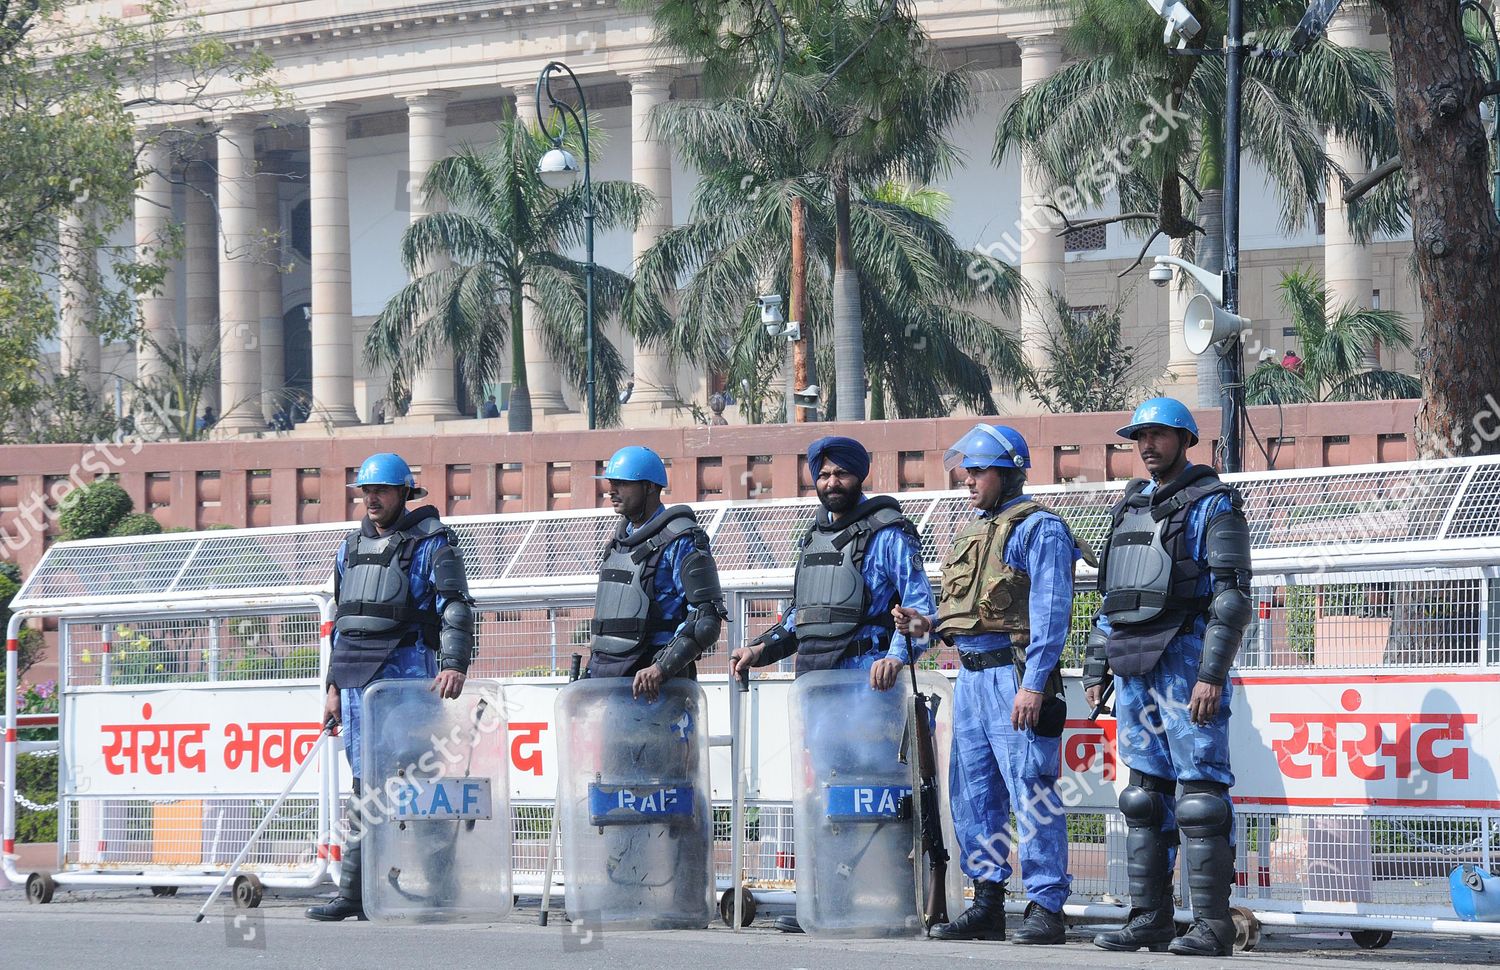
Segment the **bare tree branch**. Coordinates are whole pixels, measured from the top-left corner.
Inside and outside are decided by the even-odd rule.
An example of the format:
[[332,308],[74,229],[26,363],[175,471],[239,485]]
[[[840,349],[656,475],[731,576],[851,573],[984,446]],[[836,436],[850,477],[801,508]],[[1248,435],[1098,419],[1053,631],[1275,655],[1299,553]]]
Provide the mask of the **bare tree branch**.
[[1159,236],[1163,235],[1163,229],[1157,228],[1153,232],[1145,241],[1135,261],[1125,270],[1118,274],[1118,278],[1123,278],[1141,265],[1151,245]]
[[1158,221],[1159,215],[1155,212],[1133,212],[1104,217],[1099,217],[1073,222],[1061,208],[1054,204],[1048,202],[1044,207],[1053,210],[1063,221],[1064,226],[1055,233],[1059,236],[1065,236],[1071,232],[1128,221],[1148,220],[1154,222]]
[[1343,193],[1342,199],[1345,205],[1355,202],[1382,182],[1402,169],[1403,163],[1398,155],[1384,162],[1362,178],[1350,185]]

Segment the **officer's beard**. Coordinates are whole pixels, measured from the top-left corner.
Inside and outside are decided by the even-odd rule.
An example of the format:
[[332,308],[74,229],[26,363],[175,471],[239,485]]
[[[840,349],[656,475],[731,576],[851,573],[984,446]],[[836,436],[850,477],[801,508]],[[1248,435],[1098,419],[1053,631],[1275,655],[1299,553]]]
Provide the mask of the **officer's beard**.
[[837,519],[847,514],[857,505],[862,491],[862,481],[849,491],[837,490],[831,487],[818,493],[821,504],[828,513],[831,519]]

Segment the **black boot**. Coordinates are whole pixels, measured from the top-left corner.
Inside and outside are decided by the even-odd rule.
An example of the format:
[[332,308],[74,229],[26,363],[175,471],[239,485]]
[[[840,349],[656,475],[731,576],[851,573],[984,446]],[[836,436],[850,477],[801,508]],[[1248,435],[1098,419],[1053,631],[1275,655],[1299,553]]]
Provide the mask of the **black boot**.
[[1132,909],[1129,920],[1121,929],[1097,934],[1093,941],[1095,945],[1108,950],[1131,952],[1146,948],[1153,952],[1165,952],[1175,937],[1175,927],[1172,910],[1168,907],[1154,910]]
[[1011,937],[1011,943],[1019,945],[1056,945],[1065,943],[1066,936],[1064,919],[1061,913],[1049,910],[1033,900],[1028,903],[1023,919],[1023,923]]
[[348,838],[342,855],[337,896],[328,903],[308,908],[305,913],[307,918],[318,921],[340,921],[353,917],[360,921],[368,920],[362,904],[362,815],[360,807],[361,786],[357,778],[354,782],[353,796],[348,805]]
[[783,915],[776,918],[773,925],[780,932],[799,934],[804,932],[801,927],[796,915]]
[[1229,899],[1234,876],[1234,859],[1229,837],[1232,826],[1232,816],[1226,789],[1201,783],[1188,783],[1178,806],[1179,825],[1185,838],[1183,850],[1186,858],[1188,886],[1195,919],[1186,934],[1171,943],[1170,952],[1179,955],[1225,957],[1232,956],[1235,933],[1229,907]]
[[1166,816],[1165,792],[1175,790],[1171,781],[1132,771],[1131,784],[1121,794],[1119,804],[1127,822],[1127,871],[1132,907],[1128,921],[1121,929],[1097,934],[1093,941],[1096,946],[1111,951],[1133,952],[1145,947],[1153,952],[1164,952],[1175,936],[1175,929],[1168,863],[1171,836],[1161,830]]
[[1006,940],[1006,925],[1004,905],[1005,893],[1005,884],[989,881],[976,882],[974,904],[951,922],[932,927],[928,934],[933,938],[943,940]]

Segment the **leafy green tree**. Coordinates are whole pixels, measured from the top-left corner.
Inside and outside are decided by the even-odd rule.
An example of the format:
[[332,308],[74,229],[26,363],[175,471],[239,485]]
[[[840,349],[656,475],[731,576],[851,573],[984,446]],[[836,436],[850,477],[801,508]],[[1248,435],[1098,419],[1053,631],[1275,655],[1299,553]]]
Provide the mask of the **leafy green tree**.
[[[137,165],[139,146],[157,139],[176,139],[189,133],[166,126],[143,129],[137,113],[168,105],[223,110],[284,100],[271,82],[270,56],[259,50],[237,50],[224,40],[207,37],[182,0],[147,0],[123,21],[69,0],[31,0],[0,6],[0,159],[0,270],[0,428],[45,410],[48,377],[41,365],[41,343],[58,332],[54,294],[63,282],[85,287],[93,305],[96,330],[105,337],[130,338],[138,330],[133,298],[163,285],[167,261],[175,254],[170,238],[151,259],[141,260],[134,246],[115,245],[116,232],[130,217],[142,173]],[[71,211],[85,215],[85,227],[77,243],[98,253],[106,271],[75,280],[62,259],[57,238],[59,220]],[[214,89],[228,81],[240,94],[224,97]]]
[[[549,351],[565,376],[580,392],[586,384],[584,263],[565,254],[583,246],[585,202],[581,185],[558,192],[542,184],[536,166],[551,143],[532,126],[513,119],[498,124],[496,141],[485,149],[465,148],[434,165],[424,182],[423,192],[445,196],[450,210],[422,216],[405,231],[401,245],[402,261],[415,278],[392,297],[368,331],[365,353],[372,364],[391,368],[395,384],[405,384],[439,347],[450,347],[469,387],[480,388],[501,378],[508,348],[513,378],[508,422],[511,431],[531,431],[532,421],[522,333],[524,304],[532,302]],[[592,186],[596,231],[634,227],[654,201],[646,190],[629,182],[595,181]],[[595,341],[599,419],[606,424],[616,421],[625,368],[616,347],[598,334]],[[618,310],[631,285],[627,276],[597,265],[594,274],[596,322]],[[633,321],[644,327],[662,327],[662,313],[639,300]],[[451,265],[424,272],[440,256],[451,259]]]
[[[790,291],[791,200],[802,198],[805,216],[807,318],[800,323],[813,333],[821,385],[856,380],[862,417],[866,375],[873,393],[873,417],[916,417],[948,414],[956,404],[983,413],[993,412],[992,382],[1018,382],[1024,372],[1018,342],[994,320],[1016,309],[1023,288],[1018,275],[1007,264],[962,248],[942,224],[947,199],[930,190],[892,181],[859,183],[849,199],[847,256],[840,250],[840,190],[801,136],[807,117],[789,101],[760,105],[742,97],[713,101],[672,101],[655,119],[662,132],[702,175],[688,224],[668,230],[637,264],[637,288],[642,294],[677,294],[674,345],[686,346],[699,339],[699,359],[712,359],[715,344],[728,330],[730,385],[746,388],[764,414],[764,389],[780,363],[787,342],[766,334],[754,305],[758,293]],[[839,319],[839,259],[852,265],[842,278],[857,284],[863,360],[851,376],[840,363]],[[845,420],[845,395],[839,393],[831,415]],[[808,84],[804,78],[787,76],[783,89]]]
[[[1079,228],[1119,222],[1146,237],[1141,254],[1162,234],[1178,242],[1181,250],[1210,271],[1222,271],[1225,84],[1223,57],[1186,56],[1162,43],[1162,19],[1141,0],[1044,0],[1068,25],[1064,37],[1073,62],[1021,94],[1003,111],[994,142],[996,163],[1018,154],[1068,192],[1053,193],[1066,227]],[[1390,63],[1383,53],[1337,47],[1324,40],[1298,58],[1248,57],[1243,80],[1242,147],[1246,157],[1263,167],[1279,199],[1282,228],[1290,232],[1302,226],[1337,170],[1324,151],[1325,132],[1349,141],[1372,163],[1388,159],[1395,145]],[[1306,8],[1305,0],[1270,0],[1245,6],[1246,36],[1265,49],[1286,48],[1291,30]],[[1405,230],[1405,198],[1391,182],[1350,208],[1351,224],[1357,236]],[[1223,48],[1228,11],[1222,0],[1185,0],[1203,30],[1188,43],[1188,51]],[[1120,213],[1081,220],[1078,214],[1109,202],[1117,194]],[[1200,377],[1200,387],[1211,393],[1216,381]]]
[[[798,166],[764,173],[773,181],[790,176],[815,177],[823,184],[802,189],[825,199],[833,249],[827,261],[837,417],[847,420],[864,420],[866,366],[872,357],[864,343],[877,331],[867,316],[883,317],[884,309],[870,305],[871,283],[862,273],[855,211],[872,186],[894,179],[925,185],[945,172],[956,156],[945,132],[970,111],[971,99],[966,71],[944,65],[917,19],[913,4],[886,0],[787,0],[770,4],[749,0],[670,0],[649,5],[662,42],[685,59],[703,64],[704,95],[713,102],[737,101],[753,115],[764,105],[770,123],[794,143]],[[700,112],[695,119],[707,126],[696,133],[698,145],[728,133],[713,130],[714,117]],[[733,156],[731,146],[720,142],[711,154]],[[747,120],[733,109],[719,116],[722,121]]]
[[1046,344],[1047,366],[1027,373],[1023,385],[1035,400],[1052,413],[1077,413],[1128,410],[1152,381],[1140,364],[1136,348],[1125,343],[1123,337],[1124,300],[1111,307],[1081,314],[1072,308],[1065,296],[1054,292],[1051,296],[1051,311]]
[[1401,315],[1395,311],[1364,309],[1354,305],[1331,307],[1322,278],[1310,272],[1296,271],[1284,274],[1279,289],[1281,302],[1290,314],[1300,352],[1300,362],[1291,368],[1271,359],[1262,362],[1246,379],[1246,397],[1248,404],[1305,403],[1413,398],[1421,395],[1421,381],[1412,375],[1364,366],[1372,350],[1378,346],[1393,349],[1408,349],[1412,339]]

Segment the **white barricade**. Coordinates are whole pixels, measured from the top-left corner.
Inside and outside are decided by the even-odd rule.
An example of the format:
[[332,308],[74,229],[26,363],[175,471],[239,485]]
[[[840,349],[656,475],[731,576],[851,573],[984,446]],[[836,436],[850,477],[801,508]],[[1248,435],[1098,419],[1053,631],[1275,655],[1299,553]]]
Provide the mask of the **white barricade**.
[[[1267,925],[1354,929],[1369,946],[1395,930],[1497,935],[1500,924],[1457,923],[1448,898],[1447,872],[1462,862],[1492,866],[1500,838],[1500,729],[1491,710],[1500,662],[1500,458],[1240,475],[1255,545],[1257,617],[1239,657],[1232,738],[1239,861],[1237,900]],[[300,617],[328,620],[327,573],[347,524],[57,544],[15,598],[16,618],[56,617],[63,626],[58,883],[210,884],[223,872],[316,728],[327,645]],[[596,556],[616,522],[609,509],[450,519],[468,563],[479,619],[476,676],[505,678],[516,891],[539,892],[556,782],[552,702],[571,653],[586,651]],[[786,605],[797,539],[812,517],[813,501],[705,503],[698,517],[712,537],[733,620],[718,651],[700,663],[713,735],[731,731],[723,671],[727,650],[761,632]],[[1088,722],[1074,674],[1058,801],[1069,814],[1074,915],[1119,916],[1125,898],[1124,827],[1114,802],[1124,779],[1113,719]],[[794,874],[785,672],[753,682],[745,869],[756,894],[790,890]],[[334,744],[249,868],[262,879],[309,887],[326,880],[338,848],[328,845],[342,795],[339,747]],[[969,513],[964,495],[924,493],[899,496],[922,533],[924,558],[932,572]],[[1034,490],[1091,543],[1100,540],[1118,484]],[[729,877],[729,750],[710,750],[720,885]],[[1068,659],[1076,666],[1095,592],[1082,570]],[[5,791],[16,793],[16,677],[6,704]],[[14,879],[15,801],[5,801],[5,873]],[[931,658],[951,666],[951,650]]]

